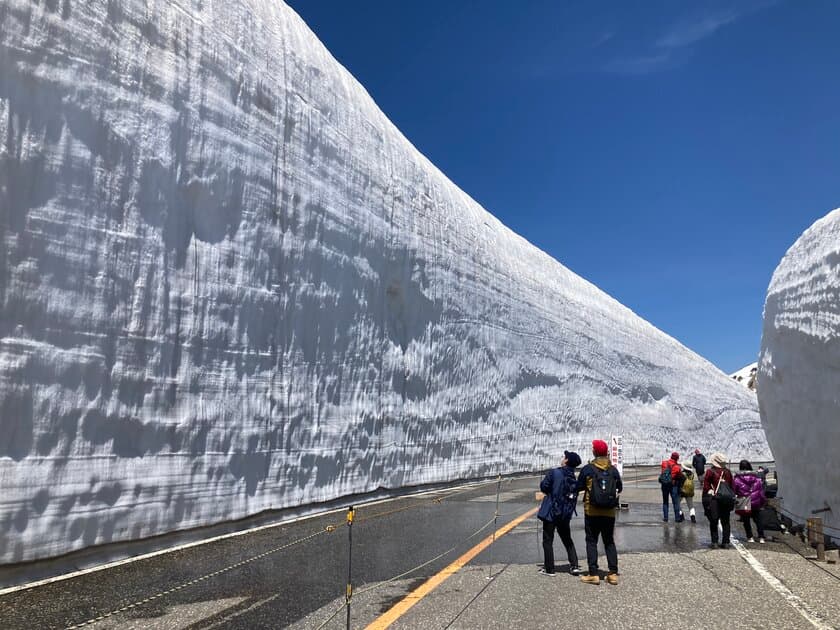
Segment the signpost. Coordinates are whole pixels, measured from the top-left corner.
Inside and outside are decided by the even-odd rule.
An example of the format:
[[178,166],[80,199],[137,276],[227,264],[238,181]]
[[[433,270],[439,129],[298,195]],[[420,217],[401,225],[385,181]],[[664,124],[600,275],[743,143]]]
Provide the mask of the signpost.
[[620,475],[623,477],[623,455],[622,436],[618,436],[612,435],[610,441],[610,460],[612,465],[616,467]]

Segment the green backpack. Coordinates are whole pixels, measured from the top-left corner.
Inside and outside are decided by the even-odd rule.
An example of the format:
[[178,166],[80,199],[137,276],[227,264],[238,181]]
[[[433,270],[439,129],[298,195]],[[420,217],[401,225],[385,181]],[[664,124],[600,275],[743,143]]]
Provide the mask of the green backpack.
[[694,475],[690,471],[684,470],[684,480],[680,489],[680,496],[689,498],[694,496],[695,492]]
[[[669,485],[673,483],[671,467],[669,463],[661,473],[657,481],[662,485]],[[663,464],[665,463],[663,460]]]

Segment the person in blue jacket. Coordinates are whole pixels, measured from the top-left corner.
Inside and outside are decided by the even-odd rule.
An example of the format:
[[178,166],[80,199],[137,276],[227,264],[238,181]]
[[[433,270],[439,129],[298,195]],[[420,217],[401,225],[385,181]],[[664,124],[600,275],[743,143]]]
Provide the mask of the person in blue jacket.
[[566,549],[570,567],[570,574],[580,575],[577,552],[570,531],[570,520],[576,511],[577,495],[577,482],[575,476],[575,468],[581,464],[581,457],[575,452],[565,451],[560,467],[550,470],[541,481],[540,490],[545,494],[537,516],[543,523],[543,538],[544,566],[539,572],[544,575],[555,576],[553,544],[555,528]]

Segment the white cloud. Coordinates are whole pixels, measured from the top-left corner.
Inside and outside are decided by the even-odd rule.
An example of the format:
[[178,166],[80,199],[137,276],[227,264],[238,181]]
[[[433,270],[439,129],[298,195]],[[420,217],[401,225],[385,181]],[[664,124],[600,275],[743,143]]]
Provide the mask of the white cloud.
[[710,14],[700,17],[678,22],[655,43],[658,48],[673,48],[686,46],[695,43],[712,35],[724,26],[734,22],[747,12],[734,9],[716,14]]
[[619,57],[608,62],[601,68],[605,72],[628,75],[645,75],[665,70],[679,65],[691,56],[692,45],[712,36],[720,30],[746,16],[776,4],[778,0],[758,0],[751,2],[744,2],[736,7],[731,7],[687,15],[673,23],[665,31],[653,44],[647,52]]
[[673,62],[671,53],[667,51],[657,54],[618,58],[611,61],[604,66],[603,70],[610,73],[629,75],[644,75],[663,70],[671,66]]

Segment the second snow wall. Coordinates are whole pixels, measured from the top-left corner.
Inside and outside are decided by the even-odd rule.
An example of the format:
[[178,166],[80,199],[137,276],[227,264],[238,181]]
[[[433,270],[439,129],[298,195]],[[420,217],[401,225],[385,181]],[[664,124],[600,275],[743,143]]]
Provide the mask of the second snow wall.
[[833,460],[840,444],[840,294],[840,209],[835,209],[808,228],[788,250],[775,270],[767,292],[758,376],[758,399],[767,438],[772,446],[779,476],[779,496],[783,498],[783,508],[800,524],[815,515],[823,519],[826,534],[840,541],[840,474]]
[[443,175],[405,139],[292,10],[278,0],[185,1],[105,0],[46,2],[0,0],[0,509],[0,563],[26,561],[112,541],[123,541],[367,491],[539,468],[555,463],[563,449],[614,433],[649,445],[638,458],[656,460],[672,450],[724,448],[745,457],[768,457],[754,397],[705,361],[506,228]]

